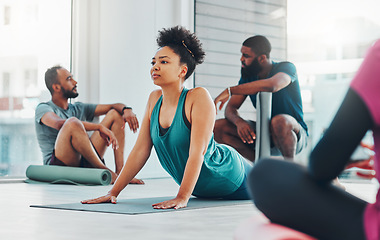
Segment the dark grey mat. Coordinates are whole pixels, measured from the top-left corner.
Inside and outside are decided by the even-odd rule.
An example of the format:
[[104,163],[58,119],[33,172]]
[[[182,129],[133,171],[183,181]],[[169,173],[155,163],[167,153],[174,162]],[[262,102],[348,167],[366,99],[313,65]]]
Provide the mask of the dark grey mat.
[[45,208],[67,210],[82,211],[99,212],[106,213],[127,214],[132,215],[136,214],[157,213],[195,209],[216,207],[248,204],[252,204],[252,201],[248,200],[222,200],[208,199],[190,198],[187,208],[177,209],[153,209],[152,204],[161,202],[167,200],[174,198],[172,197],[157,197],[155,198],[125,199],[118,200],[117,204],[106,203],[98,204],[81,204],[80,202],[74,203],[63,204],[43,205],[32,205],[29,207]]

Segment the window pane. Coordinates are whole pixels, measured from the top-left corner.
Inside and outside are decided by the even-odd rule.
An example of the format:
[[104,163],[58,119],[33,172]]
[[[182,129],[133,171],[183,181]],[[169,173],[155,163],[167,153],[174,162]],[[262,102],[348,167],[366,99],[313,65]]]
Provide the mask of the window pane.
[[0,0],[0,121],[0,176],[24,176],[26,167],[31,164],[42,164],[42,158],[35,134],[34,123],[34,111],[37,104],[50,98],[50,94],[46,89],[44,82],[44,72],[51,66],[59,64],[69,67],[70,63],[71,23],[71,0]]
[[374,41],[380,37],[380,16],[377,11],[380,7],[380,1],[376,0],[307,0],[288,0],[288,58],[296,65],[303,94],[303,101],[305,113],[305,118],[309,126],[313,144],[317,142],[324,129],[328,127],[342,100],[354,75],[361,63],[366,51]]

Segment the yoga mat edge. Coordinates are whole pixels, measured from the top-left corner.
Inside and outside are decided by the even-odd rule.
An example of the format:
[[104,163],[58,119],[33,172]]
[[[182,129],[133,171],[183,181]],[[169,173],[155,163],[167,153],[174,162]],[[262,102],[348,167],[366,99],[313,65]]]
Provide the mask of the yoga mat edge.
[[30,207],[62,210],[83,211],[96,212],[103,213],[126,214],[131,215],[153,213],[159,213],[175,211],[190,210],[227,206],[253,204],[251,200],[223,200],[207,199],[191,198],[186,208],[176,209],[153,209],[152,204],[164,201],[174,197],[157,197],[155,198],[124,199],[119,200],[117,204],[106,203],[98,204],[81,204],[79,201],[75,203],[62,204],[40,205],[30,205]]

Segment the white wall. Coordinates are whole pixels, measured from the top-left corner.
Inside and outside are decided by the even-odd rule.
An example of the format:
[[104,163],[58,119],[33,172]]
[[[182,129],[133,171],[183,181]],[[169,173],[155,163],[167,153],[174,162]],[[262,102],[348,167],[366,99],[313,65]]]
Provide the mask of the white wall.
[[[286,44],[287,40],[286,31],[286,12],[287,4],[286,0],[220,0],[203,0],[197,2],[195,11],[196,25],[196,32],[202,43],[206,52],[205,62],[197,68],[195,80],[195,86],[201,86],[207,88],[214,98],[228,86],[232,86],[237,84],[241,74],[240,73],[241,66],[240,59],[241,55],[240,50],[243,41],[249,37],[258,34],[266,36],[272,45],[271,59],[275,61],[281,61],[286,59]],[[251,102],[248,97],[241,107],[239,112],[242,117],[253,120],[256,119],[256,111],[253,107]],[[224,118],[224,108],[222,111],[218,111],[217,118]]]
[[[132,107],[141,123],[149,93],[156,88],[152,83],[149,73],[151,59],[157,50],[156,37],[159,29],[182,25],[193,31],[194,21],[194,5],[192,0],[146,0],[142,1],[130,0],[74,0],[73,35],[73,63],[72,70],[78,81],[78,88],[80,92],[79,100],[84,102],[107,103],[122,102]],[[160,166],[154,150],[147,164],[138,177],[156,177],[167,176]],[[129,154],[138,135],[127,131],[125,157]],[[113,166],[113,156],[112,151],[108,150],[105,157],[107,165]],[[188,84],[192,85],[193,80],[189,79]]]

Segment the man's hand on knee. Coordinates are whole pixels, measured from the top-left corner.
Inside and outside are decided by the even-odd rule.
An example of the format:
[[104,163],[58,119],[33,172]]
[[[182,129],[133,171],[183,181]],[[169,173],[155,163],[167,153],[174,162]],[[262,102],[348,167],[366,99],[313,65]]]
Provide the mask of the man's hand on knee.
[[[128,123],[130,130],[134,132],[135,133],[139,127],[139,123],[137,118],[135,114],[133,113],[132,109],[125,109],[123,113],[123,118],[124,122]],[[124,130],[124,127],[123,128]]]
[[100,125],[99,132],[100,136],[106,141],[106,144],[107,146],[112,145],[113,150],[114,149],[118,149],[119,145],[118,146],[118,142],[113,132],[104,126],[102,125]]
[[253,130],[253,129],[249,123],[245,121],[241,121],[235,126],[237,127],[237,131],[241,139],[244,143],[252,144],[254,143],[254,139],[256,139],[256,136]]

